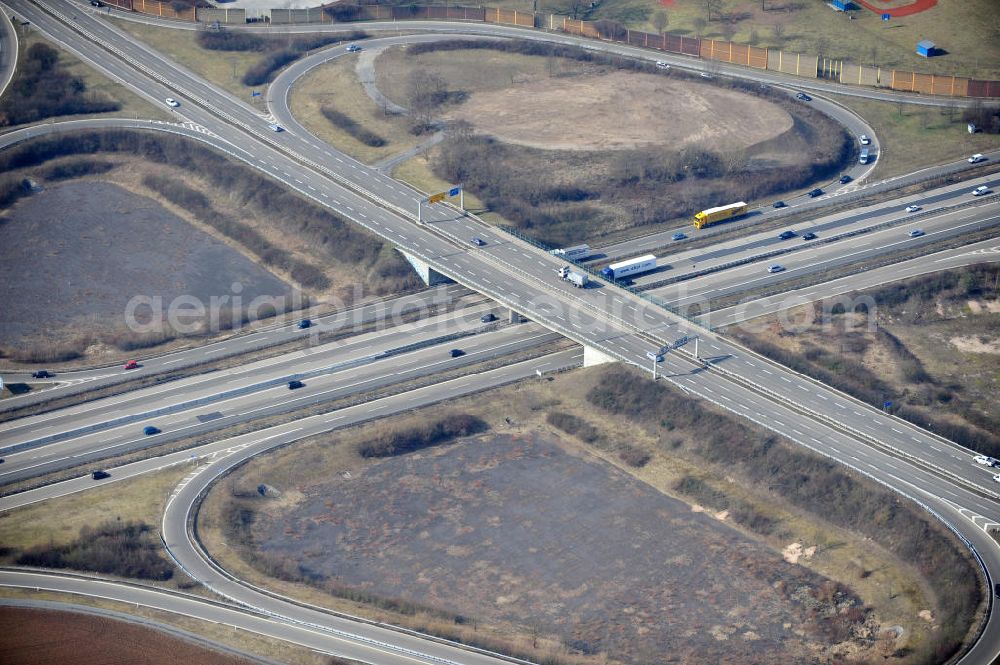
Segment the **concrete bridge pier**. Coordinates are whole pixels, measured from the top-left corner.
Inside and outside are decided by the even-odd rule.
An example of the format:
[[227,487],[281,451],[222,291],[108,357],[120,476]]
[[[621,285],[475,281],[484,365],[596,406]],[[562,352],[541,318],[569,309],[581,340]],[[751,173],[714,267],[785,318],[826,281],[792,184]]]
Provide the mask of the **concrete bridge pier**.
[[618,360],[599,350],[590,346],[584,345],[584,359],[583,366],[588,367],[611,362],[617,362]]
[[424,261],[402,250],[397,250],[401,252],[427,286],[433,286],[453,282],[453,280],[435,270]]

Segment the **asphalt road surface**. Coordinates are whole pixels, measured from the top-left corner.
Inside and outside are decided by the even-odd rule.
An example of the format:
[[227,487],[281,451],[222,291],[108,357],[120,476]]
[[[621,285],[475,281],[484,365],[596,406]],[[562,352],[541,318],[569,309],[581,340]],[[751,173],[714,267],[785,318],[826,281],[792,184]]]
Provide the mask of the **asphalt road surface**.
[[718,328],[786,310],[804,304],[933,272],[957,268],[978,263],[988,263],[1000,261],[1000,237],[987,240],[873,269],[830,281],[748,301],[735,306],[715,311],[698,318],[705,324]]

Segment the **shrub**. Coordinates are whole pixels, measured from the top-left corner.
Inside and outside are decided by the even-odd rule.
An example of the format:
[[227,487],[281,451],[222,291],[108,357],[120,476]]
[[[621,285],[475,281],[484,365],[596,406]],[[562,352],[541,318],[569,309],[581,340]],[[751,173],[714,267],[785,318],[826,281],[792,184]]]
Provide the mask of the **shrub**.
[[619,452],[619,459],[628,465],[634,468],[640,468],[645,466],[651,458],[651,454],[647,451],[630,445],[625,445]]
[[20,62],[9,87],[0,101],[0,126],[5,126],[36,122],[42,119],[54,116],[118,111],[121,105],[111,99],[88,93],[82,78],[72,76],[58,63],[59,51],[44,43],[34,43],[27,51],[24,60]]
[[403,422],[391,424],[367,441],[359,445],[358,452],[364,457],[386,457],[403,454],[448,442],[458,437],[476,434],[488,430],[488,424],[478,417],[468,414],[451,414],[427,422],[416,418]]
[[597,428],[578,416],[558,411],[550,411],[546,417],[546,421],[551,425],[573,436],[575,436],[586,443],[594,443],[598,441],[602,438]]
[[286,49],[267,54],[257,63],[249,68],[240,81],[247,86],[256,86],[270,82],[277,71],[286,65],[298,59],[300,54],[294,50]]
[[77,178],[90,175],[99,175],[107,173],[115,168],[114,164],[105,161],[88,159],[86,160],[76,160],[61,164],[57,164],[41,171],[38,175],[45,180],[56,181]]
[[95,527],[85,526],[81,528],[79,538],[68,545],[54,547],[40,546],[24,552],[17,559],[17,565],[86,570],[132,578],[159,580],[169,580],[173,574],[172,566],[160,555],[160,545],[150,525],[142,522],[125,522],[110,520]]

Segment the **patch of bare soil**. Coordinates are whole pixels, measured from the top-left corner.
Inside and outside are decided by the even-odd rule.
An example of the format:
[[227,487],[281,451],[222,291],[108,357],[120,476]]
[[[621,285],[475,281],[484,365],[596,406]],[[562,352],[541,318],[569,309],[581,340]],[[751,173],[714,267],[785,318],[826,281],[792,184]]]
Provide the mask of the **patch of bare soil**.
[[949,343],[960,351],[965,353],[988,354],[1000,355],[1000,340],[986,336],[955,336],[948,339]]
[[715,152],[744,149],[778,136],[792,128],[792,116],[779,106],[764,99],[708,84],[639,73],[612,72],[600,74],[535,80],[505,89],[474,92],[446,117],[470,122],[478,131],[510,143],[548,149],[575,150],[611,150],[666,145],[679,149],[691,145]]
[[[401,599],[486,623],[511,623],[558,636],[572,648],[587,654],[605,653],[625,662],[649,662],[653,655],[671,654],[682,663],[805,662],[823,640],[810,629],[811,610],[823,612],[815,592],[825,579],[804,567],[785,562],[779,554],[705,513],[693,512],[688,504],[666,496],[614,466],[581,451],[568,452],[553,438],[532,434],[473,437],[449,446],[391,458],[349,474],[331,474],[317,483],[298,487],[303,496],[293,504],[259,512],[252,528],[256,550],[271,569],[375,597]],[[838,592],[834,602],[849,605],[856,601]]]
[[[110,332],[124,327],[128,301],[137,296],[160,299],[164,314],[175,298],[183,295],[209,307],[213,298],[238,297],[246,304],[261,296],[279,298],[292,292],[290,286],[231,247],[189,224],[156,202],[112,184],[92,181],[78,181],[56,185],[18,203],[0,225],[0,342],[14,344],[42,336],[51,339],[62,331]],[[150,310],[144,306],[136,314],[147,316]]]
[[208,648],[148,627],[106,617],[80,613],[27,608],[0,607],[0,661],[8,665],[36,665],[48,663],[72,663],[76,665],[107,665],[117,663],[128,663],[132,665],[173,665],[177,663],[188,665],[248,665],[258,662]]

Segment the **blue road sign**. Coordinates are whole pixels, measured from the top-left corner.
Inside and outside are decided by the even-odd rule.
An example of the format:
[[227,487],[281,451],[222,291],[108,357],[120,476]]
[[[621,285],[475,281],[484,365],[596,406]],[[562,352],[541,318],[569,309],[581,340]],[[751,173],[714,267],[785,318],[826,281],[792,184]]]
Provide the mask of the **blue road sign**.
[[889,21],[891,17],[891,14],[887,13],[883,13],[880,18],[884,21]]
[[252,90],[251,93],[251,97],[261,96],[262,93],[258,91]]
[[460,187],[454,187],[449,190],[448,195],[453,197],[458,195],[461,189]]
[[884,410],[885,409],[889,409],[892,407],[893,403],[892,401],[885,401],[883,405]]

